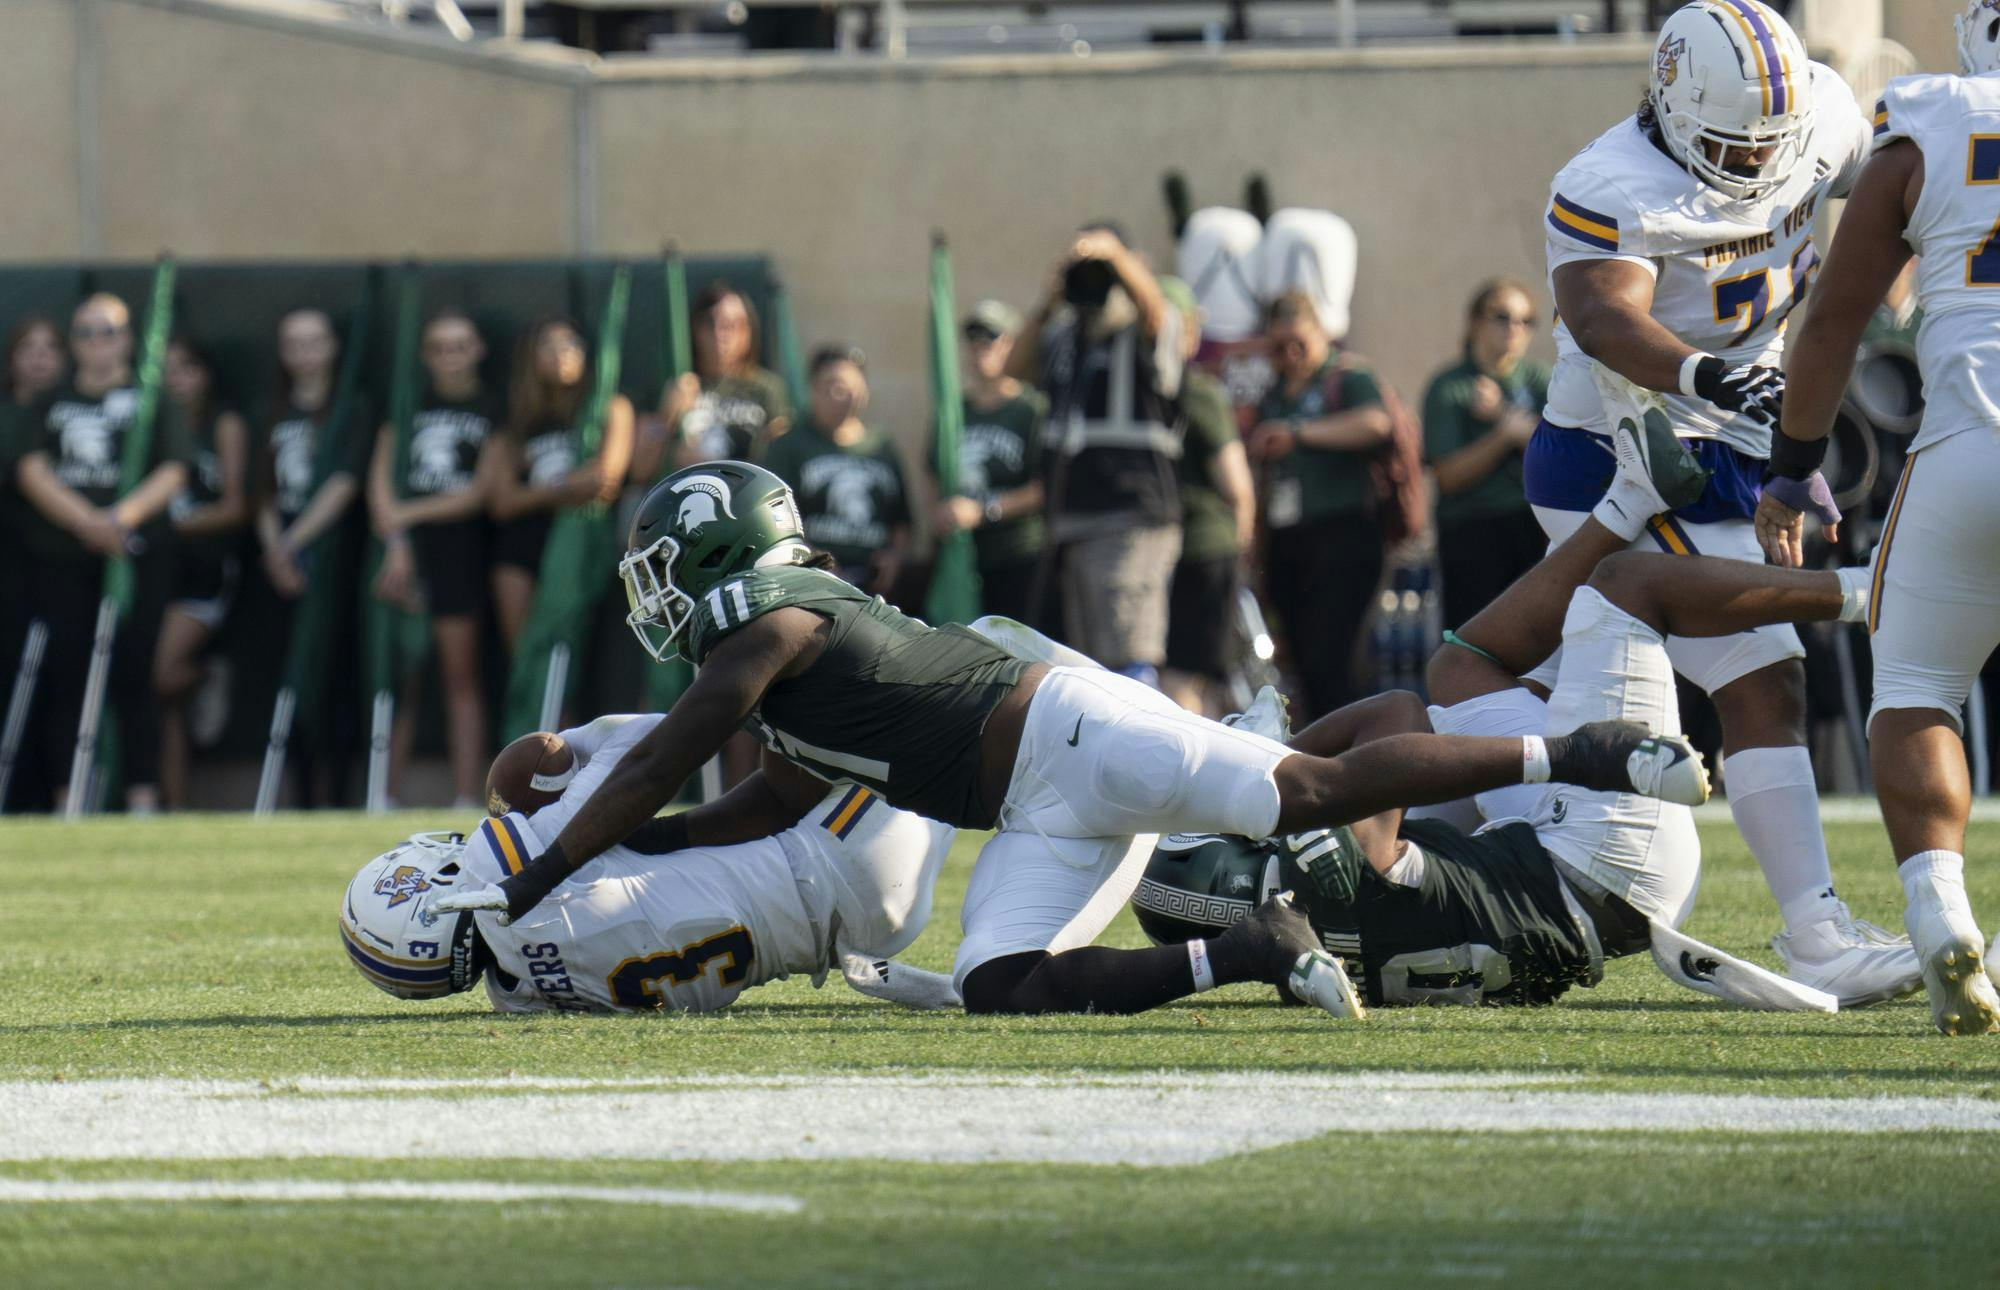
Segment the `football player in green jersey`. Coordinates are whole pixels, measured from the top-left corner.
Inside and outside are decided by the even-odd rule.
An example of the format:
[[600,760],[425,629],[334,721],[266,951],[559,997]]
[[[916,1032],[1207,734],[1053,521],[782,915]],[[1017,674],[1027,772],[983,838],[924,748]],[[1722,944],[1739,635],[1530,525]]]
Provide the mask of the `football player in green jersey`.
[[720,799],[668,820],[685,845],[721,845],[767,836],[796,822],[773,785],[803,776],[865,784],[894,805],[957,826],[998,830],[982,851],[962,916],[966,932],[953,977],[971,1012],[1138,1011],[1216,984],[1264,979],[1337,1013],[1351,994],[1297,911],[1278,899],[1207,945],[1122,951],[1087,946],[1049,953],[1087,901],[1135,883],[1148,851],[1133,838],[1168,832],[1223,832],[1255,837],[1359,821],[1395,807],[1548,780],[1696,803],[1707,796],[1706,776],[1688,743],[1628,721],[1599,721],[1553,737],[1464,738],[1402,733],[1348,748],[1338,727],[1321,730],[1309,753],[1184,712],[1152,688],[1099,669],[1032,663],[959,626],[932,628],[841,582],[806,545],[791,491],[771,473],[738,461],[690,466],[660,482],[639,507],[622,567],[635,631],[656,659],[678,650],[700,669],[692,686],[537,858],[499,886],[453,896],[454,908],[498,908],[517,918],[580,866],[654,816],[733,731],[748,723],[768,747],[761,769]]

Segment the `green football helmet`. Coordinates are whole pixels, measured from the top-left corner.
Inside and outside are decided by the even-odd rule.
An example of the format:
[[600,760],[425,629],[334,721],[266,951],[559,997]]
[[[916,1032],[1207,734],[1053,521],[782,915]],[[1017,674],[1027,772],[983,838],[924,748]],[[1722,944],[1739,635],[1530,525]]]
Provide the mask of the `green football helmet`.
[[649,654],[662,663],[678,652],[698,599],[729,577],[758,566],[802,564],[810,555],[795,497],[783,480],[761,467],[738,461],[715,461],[684,468],[663,479],[644,498],[634,518],[619,572],[627,591],[630,610],[626,621]]
[[1143,931],[1157,944],[1171,944],[1218,935],[1279,889],[1279,858],[1268,846],[1239,836],[1175,834],[1161,837],[1132,898],[1133,911]]
[[1358,954],[1355,908],[1365,857],[1350,830],[1340,827],[1256,841],[1229,835],[1169,835],[1161,839],[1131,899],[1139,926],[1158,945],[1219,935],[1264,900],[1281,891],[1290,891],[1328,950],[1352,958]]

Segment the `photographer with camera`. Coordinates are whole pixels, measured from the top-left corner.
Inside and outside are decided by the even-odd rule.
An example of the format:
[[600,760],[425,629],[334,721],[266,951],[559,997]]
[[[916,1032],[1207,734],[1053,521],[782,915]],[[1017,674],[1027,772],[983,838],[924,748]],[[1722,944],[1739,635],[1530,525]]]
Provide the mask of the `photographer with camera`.
[[1165,657],[1169,582],[1179,554],[1181,514],[1176,466],[1181,453],[1181,428],[1175,406],[1184,363],[1180,314],[1169,307],[1152,272],[1111,224],[1097,223],[1080,230],[1056,265],[1048,293],[1015,352],[1011,374],[1036,380],[1049,400],[1046,446],[1048,537],[1043,569],[1059,568],[1064,635],[1068,643],[1111,668],[1154,684]]

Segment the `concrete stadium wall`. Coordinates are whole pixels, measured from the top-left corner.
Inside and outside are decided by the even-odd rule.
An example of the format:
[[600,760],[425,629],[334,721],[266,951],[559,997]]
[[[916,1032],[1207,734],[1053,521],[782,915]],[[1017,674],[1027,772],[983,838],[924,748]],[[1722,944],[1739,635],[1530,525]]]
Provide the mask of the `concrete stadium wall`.
[[1572,152],[1630,109],[1642,84],[1644,52],[1622,47],[1395,54],[1239,55],[1218,60],[1132,55],[1092,62],[1014,61],[892,69],[717,73],[607,81],[598,98],[604,248],[644,253],[669,233],[696,247],[768,249],[793,287],[805,337],[848,337],[881,358],[873,383],[889,427],[902,432],[923,409],[923,288],[930,229],[949,234],[961,300],[994,293],[1026,309],[1046,283],[1053,259],[1079,221],[1111,216],[1160,264],[1171,264],[1172,245],[1160,184],[1167,168],[1185,171],[1198,204],[1240,204],[1246,175],[1265,172],[1278,204],[1333,208],[1354,223],[1362,250],[1352,341],[1410,393],[1434,366],[1456,355],[1463,303],[1474,281],[1500,271],[1540,280],[1547,182]]
[[[903,63],[779,57],[693,65],[390,37],[339,18],[316,0],[8,0],[0,5],[0,71],[14,104],[0,119],[0,173],[9,194],[0,259],[147,258],[165,246],[190,257],[298,258],[653,253],[670,237],[694,253],[768,252],[793,290],[803,339],[846,337],[872,353],[877,422],[914,440],[925,414],[922,331],[925,251],[933,227],[952,237],[962,301],[987,293],[1030,305],[1069,229],[1085,217],[1114,216],[1160,264],[1172,251],[1159,185],[1165,169],[1185,171],[1199,204],[1240,202],[1245,176],[1265,172],[1279,204],[1331,207],[1354,223],[1363,251],[1352,340],[1414,398],[1427,371],[1455,354],[1462,303],[1473,281],[1500,271],[1541,279],[1541,215],[1549,176],[1573,151],[1630,108],[1642,85],[1646,44],[1511,44],[1437,49],[1148,54]],[[1943,0],[1892,5],[1891,26],[1927,32]]]

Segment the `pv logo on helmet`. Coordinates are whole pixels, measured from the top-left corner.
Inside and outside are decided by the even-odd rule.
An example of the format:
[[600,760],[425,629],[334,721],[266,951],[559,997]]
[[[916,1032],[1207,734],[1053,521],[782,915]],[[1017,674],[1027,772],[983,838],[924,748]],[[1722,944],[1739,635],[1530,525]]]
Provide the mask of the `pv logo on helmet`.
[[373,888],[374,894],[388,896],[387,907],[393,908],[432,887],[426,872],[413,865],[400,865],[390,873],[378,879]]
[[1672,86],[1676,82],[1681,61],[1687,54],[1686,38],[1677,38],[1661,44],[1656,55],[1656,78],[1662,87]]
[[722,517],[733,518],[731,486],[720,477],[712,474],[690,476],[675,486],[675,493],[681,499],[676,515],[676,526],[687,536],[693,537],[702,526],[718,518],[718,508]]

